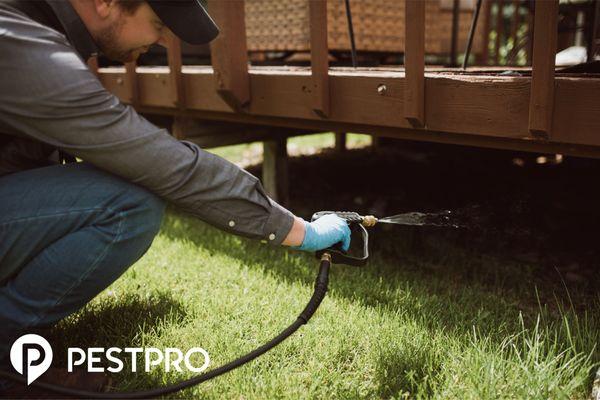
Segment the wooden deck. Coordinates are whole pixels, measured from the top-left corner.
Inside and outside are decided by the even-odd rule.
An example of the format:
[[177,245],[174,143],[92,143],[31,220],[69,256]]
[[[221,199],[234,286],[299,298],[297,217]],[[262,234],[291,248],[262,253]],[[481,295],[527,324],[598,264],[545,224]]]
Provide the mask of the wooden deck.
[[[176,120],[192,118],[316,131],[353,132],[402,138],[489,147],[600,157],[600,76],[555,73],[558,0],[536,0],[532,67],[512,69],[513,75],[501,75],[489,68],[480,68],[464,71],[425,67],[424,48],[424,2],[417,0],[406,0],[405,68],[332,68],[328,65],[326,0],[310,1],[311,67],[249,67],[244,26],[244,2],[240,0],[223,1],[209,0],[209,8],[221,28],[222,34],[211,44],[212,66],[182,66],[180,45],[174,37],[168,48],[169,67],[136,67],[130,64],[123,68],[109,68],[97,70],[99,78],[108,89],[144,113],[172,115]],[[193,136],[196,132],[179,132],[178,137]]]

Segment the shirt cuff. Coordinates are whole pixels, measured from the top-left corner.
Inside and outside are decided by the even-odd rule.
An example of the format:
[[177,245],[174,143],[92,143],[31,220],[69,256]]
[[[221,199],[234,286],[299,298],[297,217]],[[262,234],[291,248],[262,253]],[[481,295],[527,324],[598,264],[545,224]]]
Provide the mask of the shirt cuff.
[[270,199],[271,205],[272,206],[270,215],[264,227],[265,236],[263,240],[272,245],[281,245],[282,242],[287,236],[291,230],[294,222],[294,215],[289,211],[274,201]]

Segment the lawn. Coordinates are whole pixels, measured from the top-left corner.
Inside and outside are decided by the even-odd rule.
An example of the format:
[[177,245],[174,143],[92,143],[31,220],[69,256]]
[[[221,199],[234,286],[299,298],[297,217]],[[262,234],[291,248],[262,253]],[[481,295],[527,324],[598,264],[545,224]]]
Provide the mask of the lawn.
[[[481,246],[465,245],[465,241],[446,233],[421,234],[410,228],[374,231],[375,253],[366,268],[335,265],[332,270],[328,295],[312,320],[283,344],[248,365],[174,397],[217,399],[386,399],[419,398],[466,399],[548,398],[586,399],[600,358],[598,347],[600,336],[599,296],[587,283],[547,278],[556,272],[540,262],[502,256]],[[211,355],[211,368],[225,363],[269,340],[295,319],[311,295],[318,262],[309,254],[278,248],[223,233],[170,207],[160,232],[149,251],[115,283],[79,313],[62,322],[48,337],[59,357],[64,346],[171,347],[203,347]],[[120,373],[113,376],[119,390],[132,390],[170,383],[188,376],[158,369],[150,373]],[[321,147],[332,145],[332,134],[294,139],[289,144],[301,154],[312,154]],[[259,145],[244,145],[214,151],[237,162],[252,161],[260,151]],[[367,201],[351,193],[336,198],[333,190],[320,201],[351,208]],[[313,193],[303,198],[298,188],[291,194],[298,204],[320,206]],[[360,135],[349,138],[350,147],[363,147],[370,142]],[[313,156],[304,156],[305,163],[319,163]],[[310,210],[302,208],[300,215],[307,217]]]

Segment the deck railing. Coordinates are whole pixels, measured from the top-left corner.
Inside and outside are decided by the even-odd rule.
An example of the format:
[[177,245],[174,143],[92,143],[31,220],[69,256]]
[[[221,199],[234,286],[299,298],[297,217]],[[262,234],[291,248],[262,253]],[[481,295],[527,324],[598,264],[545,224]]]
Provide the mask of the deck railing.
[[[221,35],[210,45],[215,88],[221,98],[236,112],[245,112],[252,99],[252,95],[246,39],[244,12],[244,0],[208,0],[209,11],[221,27]],[[532,54],[532,70],[529,109],[529,131],[535,138],[550,139],[552,115],[554,104],[554,74],[557,32],[558,0],[536,0],[535,5],[535,15]],[[405,22],[405,74],[403,106],[401,110],[406,120],[415,128],[427,128],[427,122],[425,113],[426,95],[425,62],[425,3],[421,0],[406,0]],[[302,87],[311,94],[309,107],[322,119],[328,119],[331,107],[330,102],[329,59],[327,25],[327,0],[309,0],[312,87]],[[168,39],[168,58],[171,101],[174,107],[185,110],[186,106],[180,41],[175,36]],[[126,67],[126,84],[131,94],[130,102],[135,106],[141,101],[135,63],[128,63]],[[487,11],[493,2],[498,4],[500,16],[505,0],[483,0]],[[511,34],[515,41],[519,22],[517,18],[512,25]],[[498,59],[498,42],[493,59]],[[498,30],[504,24],[497,22]],[[512,4],[518,9],[516,0]]]

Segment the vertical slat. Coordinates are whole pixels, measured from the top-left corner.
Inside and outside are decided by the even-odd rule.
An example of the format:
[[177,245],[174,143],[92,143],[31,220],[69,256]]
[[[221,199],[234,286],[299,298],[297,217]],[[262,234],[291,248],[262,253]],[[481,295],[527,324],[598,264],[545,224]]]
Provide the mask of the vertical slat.
[[528,12],[526,18],[527,27],[526,36],[526,47],[525,45],[526,53],[526,65],[531,65],[532,61],[533,45],[533,39],[534,23],[531,10],[528,7]]
[[216,89],[219,94],[228,105],[236,111],[243,111],[250,101],[251,97],[246,36],[244,2],[243,0],[208,0],[209,11],[220,28],[220,34],[211,44],[211,56],[214,73]]
[[529,131],[538,137],[549,138],[551,127],[554,102],[554,81],[555,59],[557,43],[558,0],[538,0],[535,4],[535,15],[533,49],[533,61],[529,110]]
[[138,79],[136,71],[137,64],[135,60],[131,62],[125,63],[126,71],[126,81],[129,88],[130,94],[130,104],[135,107],[139,105],[139,86]]
[[425,2],[420,0],[406,0],[405,25],[405,82],[404,105],[404,114],[406,119],[414,126],[421,127],[425,125],[425,88],[424,75],[425,65],[424,61],[425,49]]
[[494,65],[499,65],[500,53],[500,48],[502,44],[503,28],[503,18],[504,4],[504,0],[498,0],[497,4],[498,3],[496,19],[496,33],[495,48],[494,61]]
[[173,103],[180,109],[185,109],[185,97],[182,73],[182,63],[181,44],[180,39],[170,32],[167,37],[167,53],[169,69],[169,78],[171,82],[172,91],[171,95]]
[[593,60],[596,55],[600,52],[600,0],[597,0],[596,3],[592,25],[591,34],[591,38],[589,41],[588,57],[588,61]]
[[484,16],[483,31],[484,43],[481,56],[482,60],[482,64],[489,65],[489,53],[490,37],[491,13],[491,0],[485,0],[483,4],[484,9],[483,16]]
[[451,42],[450,61],[449,63],[451,67],[457,67],[457,58],[458,34],[459,26],[460,4],[460,0],[453,0],[452,17],[451,38]]
[[328,71],[329,69],[329,61],[327,15],[327,0],[309,0],[309,7],[310,35],[311,62],[312,82],[312,108],[316,114],[323,118],[328,117],[330,110],[329,81]]
[[510,35],[513,44],[507,60],[516,59],[518,54],[518,30],[520,22],[520,0],[513,0],[514,15],[513,16],[511,30],[511,35]]

